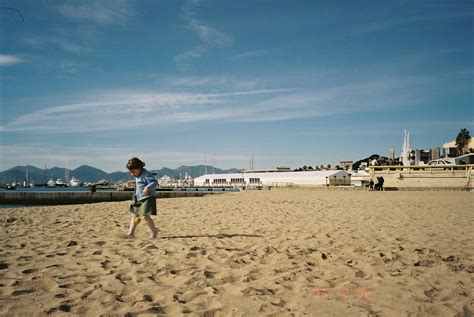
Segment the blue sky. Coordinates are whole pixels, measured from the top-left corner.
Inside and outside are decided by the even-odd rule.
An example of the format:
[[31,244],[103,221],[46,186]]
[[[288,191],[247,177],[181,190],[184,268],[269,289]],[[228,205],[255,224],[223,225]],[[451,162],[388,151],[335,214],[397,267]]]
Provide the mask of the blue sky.
[[472,1],[336,1],[228,1],[224,0],[164,1],[14,1],[0,0],[0,6],[17,8],[25,19],[13,10],[0,8],[0,170],[22,164],[77,167],[85,163],[110,171],[123,170],[128,157],[139,156],[151,169],[204,163],[204,159],[220,168],[248,168],[250,153],[254,153],[256,168],[271,168],[281,164],[293,167],[337,163],[341,160],[356,160],[374,153],[386,154],[389,148],[401,151],[404,129],[409,129],[412,147],[429,149],[454,139],[461,127],[473,131],[473,35],[474,5]]

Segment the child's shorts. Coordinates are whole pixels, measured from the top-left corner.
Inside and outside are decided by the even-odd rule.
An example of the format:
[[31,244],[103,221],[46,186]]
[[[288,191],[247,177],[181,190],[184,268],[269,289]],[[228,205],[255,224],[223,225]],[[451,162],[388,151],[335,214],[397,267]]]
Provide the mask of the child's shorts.
[[129,208],[129,212],[130,212],[137,215],[157,215],[156,198],[157,197],[150,197],[140,201],[137,201],[135,195],[131,204]]

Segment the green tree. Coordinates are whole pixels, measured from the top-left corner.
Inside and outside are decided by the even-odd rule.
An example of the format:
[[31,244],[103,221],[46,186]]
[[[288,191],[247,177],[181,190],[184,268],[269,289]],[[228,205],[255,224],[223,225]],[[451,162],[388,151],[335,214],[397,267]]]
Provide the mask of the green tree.
[[467,129],[463,128],[464,129],[461,129],[456,138],[456,146],[460,154],[462,155],[469,152],[468,148],[471,138],[470,133]]

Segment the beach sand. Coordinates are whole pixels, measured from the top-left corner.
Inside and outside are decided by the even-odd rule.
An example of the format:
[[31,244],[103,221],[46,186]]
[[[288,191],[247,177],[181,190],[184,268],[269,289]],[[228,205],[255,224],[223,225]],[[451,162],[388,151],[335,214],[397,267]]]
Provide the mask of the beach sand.
[[158,201],[159,216],[154,217],[161,231],[157,239],[149,239],[149,230],[144,221],[139,225],[135,239],[126,238],[130,217],[127,211],[128,202],[4,209],[0,211],[1,234],[0,261],[0,315],[70,314],[94,316],[104,315],[233,316],[467,316],[473,315],[474,237],[474,192],[386,192],[336,191],[309,189],[276,189],[269,191],[250,191],[193,198],[162,199]]

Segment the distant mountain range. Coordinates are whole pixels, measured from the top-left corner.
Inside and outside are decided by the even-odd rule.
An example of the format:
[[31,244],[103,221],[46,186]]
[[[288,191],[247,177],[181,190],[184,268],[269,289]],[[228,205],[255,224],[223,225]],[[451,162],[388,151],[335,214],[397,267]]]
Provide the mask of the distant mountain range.
[[[118,171],[110,174],[104,171],[87,165],[83,165],[73,170],[68,170],[69,177],[73,176],[83,182],[97,182],[104,179],[110,182],[114,182],[125,181],[131,179],[130,173]],[[200,165],[196,166],[181,166],[175,169],[163,168],[159,170],[150,170],[156,173],[158,178],[166,175],[175,179],[184,178],[186,173],[194,178],[205,174],[205,172],[210,173],[235,173],[241,170],[235,168],[224,170],[206,165]],[[28,165],[28,181],[37,184],[43,184],[50,179],[61,179],[65,180],[66,168],[55,167],[45,170],[32,166]],[[14,181],[22,183],[26,178],[26,166],[16,166],[0,173],[0,184],[8,184]]]

